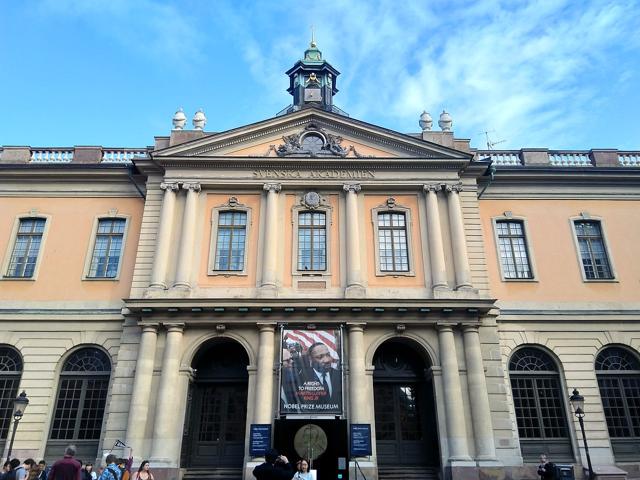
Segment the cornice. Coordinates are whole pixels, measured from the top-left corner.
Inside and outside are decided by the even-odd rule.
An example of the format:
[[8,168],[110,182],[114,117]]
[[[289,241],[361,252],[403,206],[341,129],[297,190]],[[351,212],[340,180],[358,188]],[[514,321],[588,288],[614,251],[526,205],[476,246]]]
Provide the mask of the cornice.
[[233,146],[251,142],[299,127],[301,128],[312,122],[320,126],[376,145],[385,146],[400,152],[405,152],[418,158],[431,158],[444,157],[471,160],[471,154],[421,140],[414,137],[370,124],[361,121],[331,113],[313,109],[306,109],[286,115],[266,120],[239,128],[197,139],[151,153],[156,160],[166,156],[178,156],[182,157],[207,156],[212,152]]

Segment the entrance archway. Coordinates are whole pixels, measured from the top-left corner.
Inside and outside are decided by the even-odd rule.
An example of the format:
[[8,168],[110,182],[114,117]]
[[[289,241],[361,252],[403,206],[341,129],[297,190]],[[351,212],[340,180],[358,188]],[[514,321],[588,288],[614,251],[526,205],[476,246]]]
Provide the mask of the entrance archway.
[[243,347],[234,341],[226,340],[217,340],[204,345],[195,356],[192,365],[196,372],[194,380],[190,387],[187,423],[185,427],[183,442],[183,466],[188,467],[225,468],[242,468],[244,459],[245,432],[247,405],[248,371],[249,359]]
[[428,371],[430,365],[416,350],[412,344],[391,340],[382,344],[375,353],[373,363],[375,368],[373,376],[374,404],[375,408],[377,460],[380,468],[389,467],[437,467],[439,463],[438,437],[435,410],[433,383]]

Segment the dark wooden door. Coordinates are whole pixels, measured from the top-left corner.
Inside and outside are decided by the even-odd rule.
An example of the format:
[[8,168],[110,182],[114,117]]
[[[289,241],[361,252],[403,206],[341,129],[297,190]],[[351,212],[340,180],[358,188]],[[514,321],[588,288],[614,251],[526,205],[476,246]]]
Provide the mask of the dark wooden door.
[[376,427],[376,437],[377,455],[379,464],[398,465],[425,465],[430,464],[425,432],[424,403],[425,389],[423,384],[403,382],[405,383],[377,383],[374,387],[374,392]]
[[242,467],[244,458],[245,429],[247,405],[247,388],[246,383],[206,383],[195,385],[193,399],[190,432],[191,436],[189,465],[193,467]]

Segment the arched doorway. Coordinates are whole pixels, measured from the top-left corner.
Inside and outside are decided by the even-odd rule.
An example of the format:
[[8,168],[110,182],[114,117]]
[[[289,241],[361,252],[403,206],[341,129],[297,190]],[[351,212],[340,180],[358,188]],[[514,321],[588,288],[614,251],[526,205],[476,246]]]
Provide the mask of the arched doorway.
[[188,420],[185,426],[183,442],[183,465],[187,467],[230,468],[242,468],[244,459],[245,432],[247,403],[248,371],[249,359],[243,347],[234,341],[220,340],[208,343],[201,348],[192,362],[192,366],[195,370],[195,377],[190,389],[187,416]]
[[382,470],[386,467],[437,467],[439,463],[439,451],[434,399],[433,382],[428,372],[429,364],[425,361],[411,344],[398,341],[387,341],[377,349],[373,362],[375,368],[373,376],[377,457],[378,465]]

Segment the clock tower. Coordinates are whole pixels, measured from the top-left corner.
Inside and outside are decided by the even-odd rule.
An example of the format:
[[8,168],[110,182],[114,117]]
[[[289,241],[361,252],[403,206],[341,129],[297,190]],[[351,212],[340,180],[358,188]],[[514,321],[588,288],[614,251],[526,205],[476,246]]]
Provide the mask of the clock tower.
[[296,62],[294,66],[286,72],[290,79],[290,85],[287,90],[293,97],[293,105],[287,109],[286,113],[309,107],[314,107],[342,114],[346,114],[333,105],[333,97],[338,91],[336,84],[337,77],[340,73],[326,61],[322,59],[322,53],[317,47],[316,42],[312,38],[309,48],[305,51],[303,59]]

